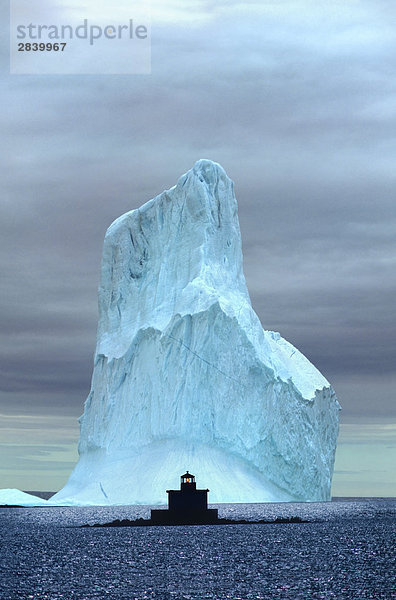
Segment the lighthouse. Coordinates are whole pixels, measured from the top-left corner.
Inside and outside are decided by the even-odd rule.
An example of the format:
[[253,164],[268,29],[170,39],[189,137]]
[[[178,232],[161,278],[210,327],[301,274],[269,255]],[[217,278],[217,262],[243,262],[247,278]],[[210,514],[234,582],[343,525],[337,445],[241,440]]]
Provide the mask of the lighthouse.
[[151,520],[153,524],[206,524],[218,522],[218,513],[217,509],[208,509],[208,503],[207,496],[210,489],[197,489],[196,486],[195,476],[187,471],[181,477],[180,490],[167,490],[168,498],[168,510],[155,509],[151,510]]

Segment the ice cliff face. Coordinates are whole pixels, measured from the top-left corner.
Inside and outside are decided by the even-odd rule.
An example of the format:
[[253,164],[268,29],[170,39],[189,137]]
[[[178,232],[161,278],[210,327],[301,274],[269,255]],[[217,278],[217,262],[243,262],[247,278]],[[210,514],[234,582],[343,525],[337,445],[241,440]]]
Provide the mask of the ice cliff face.
[[277,333],[264,331],[251,305],[242,267],[241,240],[233,184],[220,165],[207,160],[201,160],[171,188],[136,210],[126,213],[110,226],[105,236],[99,297],[99,323],[92,386],[81,421],[80,459],[66,486],[53,500],[96,504],[165,503],[165,490],[178,485],[179,475],[187,469],[195,474],[201,487],[211,487],[210,502],[290,500],[329,500],[338,427],[338,403],[330,384],[303,355]]

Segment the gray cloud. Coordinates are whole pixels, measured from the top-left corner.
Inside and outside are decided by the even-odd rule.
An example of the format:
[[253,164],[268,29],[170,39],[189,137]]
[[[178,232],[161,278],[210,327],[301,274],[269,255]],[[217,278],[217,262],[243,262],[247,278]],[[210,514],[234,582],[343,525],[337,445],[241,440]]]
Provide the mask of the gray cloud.
[[[390,374],[394,372],[395,276],[395,245],[396,215],[394,197],[395,69],[394,5],[385,2],[339,3],[249,3],[251,12],[242,15],[239,2],[202,2],[195,7],[211,18],[194,27],[153,21],[153,72],[151,76],[66,77],[2,76],[1,84],[5,102],[0,117],[5,155],[0,171],[1,203],[0,269],[2,274],[1,321],[1,403],[45,409],[74,406],[78,415],[89,385],[97,315],[96,299],[103,234],[112,220],[171,186],[200,157],[220,161],[236,184],[244,248],[245,269],[253,304],[266,328],[278,330],[305,353],[331,381],[341,381],[339,395],[347,414],[393,414]],[[374,409],[370,400],[380,388],[381,406]],[[361,374],[364,385],[347,385]]]

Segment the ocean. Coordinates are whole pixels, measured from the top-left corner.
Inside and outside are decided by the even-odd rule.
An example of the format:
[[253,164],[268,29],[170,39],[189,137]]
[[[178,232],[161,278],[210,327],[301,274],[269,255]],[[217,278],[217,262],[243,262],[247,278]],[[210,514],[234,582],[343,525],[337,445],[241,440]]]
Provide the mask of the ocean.
[[130,600],[249,600],[396,600],[396,499],[384,498],[340,499],[327,503],[223,504],[210,506],[219,508],[219,517],[254,520],[297,516],[308,523],[249,524],[104,528],[79,528],[83,524],[104,523],[117,519],[149,518],[149,506],[69,508],[4,508],[0,510],[0,600],[89,600],[93,599]]

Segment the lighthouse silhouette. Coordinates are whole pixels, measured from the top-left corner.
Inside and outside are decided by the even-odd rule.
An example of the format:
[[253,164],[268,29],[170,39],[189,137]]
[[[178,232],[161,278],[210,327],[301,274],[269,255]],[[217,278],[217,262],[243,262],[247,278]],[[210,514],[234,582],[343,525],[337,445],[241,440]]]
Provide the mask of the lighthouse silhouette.
[[206,524],[218,522],[218,509],[208,509],[208,503],[207,496],[210,489],[197,489],[196,486],[195,476],[187,471],[181,477],[180,490],[167,490],[168,498],[168,509],[155,509],[151,510],[151,520],[153,524]]

